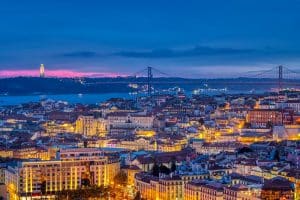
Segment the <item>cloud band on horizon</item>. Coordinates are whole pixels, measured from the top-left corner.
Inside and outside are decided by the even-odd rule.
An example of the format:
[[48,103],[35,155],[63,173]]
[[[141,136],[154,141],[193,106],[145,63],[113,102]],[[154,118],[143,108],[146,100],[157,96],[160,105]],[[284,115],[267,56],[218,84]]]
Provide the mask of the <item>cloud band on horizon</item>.
[[133,51],[127,50],[112,52],[114,53],[101,54],[95,51],[76,51],[64,53],[60,54],[61,57],[70,58],[85,58],[106,57],[115,56],[133,58],[174,58],[191,57],[204,56],[237,55],[264,52],[259,50],[254,49],[230,48],[220,48],[204,46],[197,46],[193,48],[179,49],[175,49],[167,48],[163,49],[141,50],[137,50]]
[[[124,76],[126,75],[116,74],[118,73],[104,72],[101,73],[97,72],[81,72],[69,70],[46,70],[45,73],[46,77],[61,77],[65,78],[80,77],[113,77]],[[22,76],[27,77],[39,77],[39,70],[0,70],[0,77],[6,78],[11,77],[18,77]]]

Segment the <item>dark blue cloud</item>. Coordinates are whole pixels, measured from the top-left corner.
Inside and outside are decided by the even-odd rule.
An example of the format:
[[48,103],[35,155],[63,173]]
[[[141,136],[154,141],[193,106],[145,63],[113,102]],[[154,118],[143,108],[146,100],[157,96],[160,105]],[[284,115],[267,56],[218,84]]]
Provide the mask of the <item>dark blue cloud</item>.
[[93,51],[75,51],[67,53],[63,53],[59,56],[67,58],[104,58],[117,56],[121,57],[134,58],[154,58],[152,59],[159,58],[186,58],[190,57],[209,56],[219,56],[234,55],[238,55],[258,53],[262,53],[263,51],[252,49],[246,49],[224,48],[216,48],[200,46],[195,46],[197,47],[186,49],[159,49],[143,51],[143,50],[138,51],[138,50],[134,51],[126,50],[103,54]]
[[62,57],[73,58],[92,58],[97,56],[97,53],[96,52],[88,51],[78,51],[80,52],[75,52],[65,53],[61,55]]
[[234,55],[249,54],[257,52],[257,50],[251,49],[246,49],[224,48],[216,48],[200,46],[197,46],[197,47],[190,49],[177,50],[171,49],[161,49],[149,51],[121,51],[113,54],[113,55],[125,57],[136,58],[175,58],[188,57],[207,56],[211,56],[230,55]]
[[256,59],[260,58],[261,59],[270,57],[275,56],[285,56],[294,57],[300,55],[300,50],[294,50],[276,49],[268,47],[262,49],[240,48],[217,47],[197,46],[193,48],[181,49],[171,49],[171,48],[148,50],[125,50],[112,52],[101,53],[94,51],[75,51],[67,53],[62,53],[59,57],[68,58],[110,58],[119,57],[128,58],[147,59],[151,59],[180,58],[208,58],[213,57],[224,58],[228,58],[239,57],[241,61],[241,59],[250,57]]

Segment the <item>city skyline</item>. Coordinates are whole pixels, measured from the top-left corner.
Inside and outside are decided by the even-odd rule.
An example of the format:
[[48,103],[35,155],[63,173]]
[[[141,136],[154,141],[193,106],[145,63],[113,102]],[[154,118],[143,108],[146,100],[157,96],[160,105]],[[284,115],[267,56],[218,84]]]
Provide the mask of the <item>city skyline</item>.
[[48,199],[53,200],[213,200],[300,200],[300,0],[165,0],[109,0],[76,0],[68,1],[46,0],[41,1],[31,0],[21,1],[1,1],[0,8],[0,200]]
[[0,34],[0,77],[25,75],[32,76],[39,76],[38,68],[41,63],[45,63],[46,71],[46,76],[62,76],[66,77],[83,76],[107,76],[111,77],[131,75],[149,65],[167,72],[171,71],[172,75],[193,78],[206,76],[213,77],[229,77],[232,71],[237,72],[243,72],[267,69],[281,64],[293,69],[299,68],[300,42],[299,36],[300,30],[298,25],[300,20],[298,13],[300,2],[296,0],[286,1],[277,0],[272,2],[268,1],[214,1],[210,2],[196,1],[185,2],[181,1],[165,2],[155,1],[149,2],[134,1],[127,3],[120,1],[107,2],[93,1],[89,3],[78,1],[72,3],[45,1],[41,2],[29,1],[19,3],[6,2],[1,6],[0,11],[2,30]]

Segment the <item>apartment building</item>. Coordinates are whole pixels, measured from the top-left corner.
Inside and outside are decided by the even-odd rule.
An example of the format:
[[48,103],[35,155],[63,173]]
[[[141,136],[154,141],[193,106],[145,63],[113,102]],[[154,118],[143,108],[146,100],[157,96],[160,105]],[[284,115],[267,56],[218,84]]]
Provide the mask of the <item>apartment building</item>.
[[94,148],[80,148],[76,149],[70,149],[62,150],[59,152],[56,160],[42,161],[37,160],[35,161],[26,161],[18,162],[17,165],[8,167],[5,172],[5,183],[7,187],[9,199],[21,199],[27,197],[37,198],[46,197],[50,199],[55,197],[56,192],[64,190],[75,190],[82,187],[95,185],[98,186],[107,186],[111,184],[115,176],[120,170],[120,166],[119,159],[106,157],[102,156],[101,150]]

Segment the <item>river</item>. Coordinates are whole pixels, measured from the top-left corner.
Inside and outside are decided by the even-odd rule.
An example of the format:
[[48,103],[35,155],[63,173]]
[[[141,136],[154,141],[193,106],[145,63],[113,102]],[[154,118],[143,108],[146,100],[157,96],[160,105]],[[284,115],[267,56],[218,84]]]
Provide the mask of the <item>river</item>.
[[33,102],[37,102],[43,99],[47,98],[47,99],[66,101],[73,104],[73,103],[92,104],[98,103],[102,102],[111,98],[133,98],[133,96],[131,96],[127,93],[107,93],[103,94],[67,94],[47,95],[34,95],[14,96],[0,96],[0,106],[11,105],[16,105],[24,103]]
[[[42,95],[21,95],[17,96],[13,95],[0,95],[0,106],[15,105],[31,102],[37,102],[41,100],[42,99],[51,99],[57,101],[65,101],[72,104],[76,103],[89,104],[94,104],[102,102],[107,100],[111,98],[121,98],[132,99],[136,97],[137,96],[131,95],[128,93],[100,93],[98,94],[64,94]],[[232,90],[215,89],[211,89],[211,90],[203,92],[202,90],[202,93],[208,95],[214,95],[224,93],[230,94],[245,93],[249,94],[250,93],[257,93],[255,94],[261,93],[266,91],[264,90],[257,90],[253,92],[254,91],[244,90]],[[186,94],[191,95],[193,91],[186,91]]]

